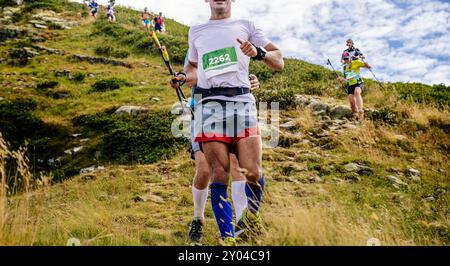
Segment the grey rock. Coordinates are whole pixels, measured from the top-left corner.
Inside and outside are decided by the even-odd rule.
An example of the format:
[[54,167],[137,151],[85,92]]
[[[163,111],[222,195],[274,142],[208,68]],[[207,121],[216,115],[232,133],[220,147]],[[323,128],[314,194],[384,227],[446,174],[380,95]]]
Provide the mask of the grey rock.
[[386,177],[393,183],[394,187],[398,188],[403,187],[408,187],[408,184],[404,182],[399,178],[395,176],[390,175],[390,176]]
[[154,97],[150,100],[158,102],[161,101],[160,98],[156,97]]
[[71,75],[71,71],[69,70],[56,70],[55,72],[55,76],[58,77],[64,77],[62,76],[69,77]]
[[351,124],[346,124],[342,126],[345,127],[343,128],[354,130],[358,129],[358,126]]
[[31,21],[27,21],[31,24],[37,24],[44,25],[47,23],[45,21],[41,20],[29,20]]
[[294,121],[289,121],[285,123],[280,125],[280,128],[287,129],[291,129],[295,128],[295,124]]
[[324,131],[321,133],[315,135],[319,138],[321,138],[329,136],[329,131]]
[[408,171],[408,176],[411,180],[415,181],[419,181],[421,180],[420,176],[421,174],[419,170],[413,168],[409,168]]
[[149,200],[156,203],[163,203],[164,201],[165,200],[161,197],[157,195],[151,194],[153,195],[149,195],[148,197],[148,201]]
[[34,45],[33,47],[41,51],[44,51],[48,53],[49,54],[53,54],[62,55],[66,54],[66,52],[61,50],[56,49],[47,47],[46,46],[38,45]]
[[296,101],[297,105],[302,106],[306,106],[310,104],[311,100],[305,96],[303,95],[296,95]]
[[324,116],[328,113],[327,112],[326,110],[323,110],[319,111],[313,112],[313,115],[318,116]]
[[0,97],[0,101],[4,100],[4,98],[2,97]]
[[81,169],[80,172],[80,174],[86,174],[95,172],[96,168],[96,166],[92,166],[90,167]]
[[373,170],[370,167],[363,165],[355,163],[349,163],[344,166],[344,167],[347,172],[350,172],[357,173],[360,175],[371,175],[373,174]]
[[48,29],[48,26],[40,24],[34,24],[35,27],[39,29]]
[[310,183],[322,183],[323,181],[324,180],[320,177],[316,175],[313,175],[308,178],[308,179]]
[[334,107],[330,110],[330,114],[331,118],[336,119],[341,119],[345,117],[346,118],[351,118],[352,114],[352,109],[347,106],[343,105],[339,105]]
[[326,104],[321,102],[315,101],[314,101],[310,103],[309,106],[314,112],[319,112],[323,111],[327,112],[329,108],[330,107]]
[[408,138],[406,136],[402,135],[395,135],[394,138],[395,140],[400,141],[406,141]]
[[64,151],[64,153],[71,155],[75,154],[81,151],[82,149],[83,151],[83,146],[78,146],[80,147],[75,147],[71,149]]
[[136,115],[144,113],[148,111],[148,109],[143,107],[135,106],[123,106],[121,107],[114,112],[117,114],[123,114]]
[[434,201],[435,201],[435,198],[431,196],[424,199],[427,201],[431,201],[429,202]]
[[88,62],[92,64],[110,64],[116,66],[121,66],[129,68],[133,68],[133,65],[130,63],[122,61],[114,60],[108,58],[100,57],[95,57],[83,55],[73,55],[71,58],[72,60],[77,61]]
[[28,57],[32,57],[40,55],[40,53],[39,53],[32,48],[28,47],[24,47],[23,49],[25,50],[28,56]]
[[358,164],[354,163],[349,163],[344,166],[344,167],[346,171],[351,172],[356,172],[360,169]]

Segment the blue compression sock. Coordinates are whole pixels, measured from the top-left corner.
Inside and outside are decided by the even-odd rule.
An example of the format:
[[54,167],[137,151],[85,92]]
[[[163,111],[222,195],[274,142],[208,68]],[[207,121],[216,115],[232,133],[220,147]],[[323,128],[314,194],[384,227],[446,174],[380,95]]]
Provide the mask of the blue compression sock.
[[223,184],[218,183],[214,183],[210,185],[211,191],[211,196],[212,208],[223,240],[226,237],[234,237],[234,228],[232,222],[233,213],[231,204],[229,200],[227,190],[228,186]]
[[265,184],[265,179],[263,175],[258,181],[257,184],[253,183],[247,182],[245,189],[246,194],[248,201],[248,208],[252,213],[256,213],[259,211],[264,190]]

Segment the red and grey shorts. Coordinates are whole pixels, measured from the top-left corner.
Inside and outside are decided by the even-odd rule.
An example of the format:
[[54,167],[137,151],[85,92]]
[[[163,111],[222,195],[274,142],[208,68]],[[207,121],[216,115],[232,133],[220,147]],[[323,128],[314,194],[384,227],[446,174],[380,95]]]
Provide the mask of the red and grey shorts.
[[196,106],[195,116],[194,131],[195,141],[200,143],[216,141],[228,144],[235,144],[242,139],[253,136],[260,136],[260,131],[258,125],[258,120],[256,104],[251,102],[237,102],[218,100],[207,100]]

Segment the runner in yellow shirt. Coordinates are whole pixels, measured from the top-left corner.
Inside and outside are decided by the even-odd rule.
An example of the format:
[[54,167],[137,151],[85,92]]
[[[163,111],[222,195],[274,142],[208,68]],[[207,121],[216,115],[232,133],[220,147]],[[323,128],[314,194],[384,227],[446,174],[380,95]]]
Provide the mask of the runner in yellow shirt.
[[361,68],[371,68],[369,64],[361,61],[360,59],[353,60],[349,53],[344,53],[343,57],[344,65],[343,72],[344,78],[341,77],[340,80],[347,83],[347,91],[348,97],[351,107],[353,114],[353,118],[357,121],[361,121],[364,119],[363,100],[361,95],[363,87],[363,81],[359,73]]

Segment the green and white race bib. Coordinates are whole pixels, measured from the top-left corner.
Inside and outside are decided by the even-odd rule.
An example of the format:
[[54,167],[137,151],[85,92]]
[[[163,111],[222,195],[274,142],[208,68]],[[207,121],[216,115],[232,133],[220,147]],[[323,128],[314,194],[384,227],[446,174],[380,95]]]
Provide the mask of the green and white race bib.
[[358,74],[357,74],[352,70],[350,71],[346,71],[345,74],[346,79],[349,85],[354,85],[358,83]]
[[235,47],[228,47],[230,48],[225,48],[214,51],[204,54],[202,58],[203,66],[205,73],[207,79],[226,73],[233,72],[237,72],[239,69],[238,63],[238,59]]

